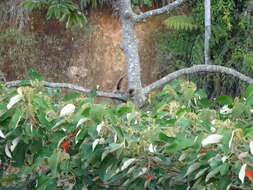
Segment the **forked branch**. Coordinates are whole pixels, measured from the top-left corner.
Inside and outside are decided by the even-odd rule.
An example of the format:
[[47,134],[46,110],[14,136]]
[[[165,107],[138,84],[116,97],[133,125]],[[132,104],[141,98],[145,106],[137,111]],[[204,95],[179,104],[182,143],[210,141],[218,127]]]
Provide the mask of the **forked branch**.
[[136,16],[136,22],[140,22],[151,17],[162,14],[167,13],[176,7],[180,5],[187,0],[177,0],[173,1],[174,2],[167,4],[169,5],[164,6],[161,8],[148,11],[143,13]]
[[[163,86],[167,83],[177,78],[182,76],[182,75],[195,73],[200,72],[215,72],[228,74],[238,78],[239,79],[248,83],[253,83],[253,79],[231,68],[215,65],[196,65],[191,67],[182,69],[169,74],[161,79],[143,88],[144,93],[146,94],[154,90]],[[44,81],[42,81],[43,85],[48,87],[55,88],[66,88],[78,91],[86,94],[91,92],[91,90],[86,88],[68,83],[56,83]],[[100,91],[96,91],[98,97],[105,97],[120,100],[124,102],[129,100],[129,95],[126,91],[126,93],[112,93]],[[21,80],[16,80],[18,81],[14,81],[6,82],[7,87],[15,87],[22,86],[23,84]],[[30,80],[30,82],[28,85],[32,84]]]

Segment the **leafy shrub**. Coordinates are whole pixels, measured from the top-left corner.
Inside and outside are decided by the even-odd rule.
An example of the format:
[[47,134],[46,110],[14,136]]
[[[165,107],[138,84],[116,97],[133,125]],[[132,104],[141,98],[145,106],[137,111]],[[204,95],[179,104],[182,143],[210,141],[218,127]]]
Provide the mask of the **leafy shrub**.
[[221,96],[213,102],[208,101],[206,94],[201,90],[197,90],[194,83],[177,80],[166,86],[161,92],[149,95],[149,103],[140,111],[130,102],[119,105],[111,105],[107,103],[95,104],[92,97],[83,98],[80,94],[72,93],[61,97],[57,91],[43,87],[39,81],[34,81],[31,87],[7,88],[3,82],[0,88],[0,152],[1,166],[0,175],[1,189],[34,189],[38,190],[53,189],[153,189],[186,189],[190,186],[194,189],[225,189],[231,184],[243,187],[250,186],[252,178],[253,149],[251,140],[253,136],[251,128],[252,124],[253,84],[246,89],[243,99],[233,99],[227,96]]

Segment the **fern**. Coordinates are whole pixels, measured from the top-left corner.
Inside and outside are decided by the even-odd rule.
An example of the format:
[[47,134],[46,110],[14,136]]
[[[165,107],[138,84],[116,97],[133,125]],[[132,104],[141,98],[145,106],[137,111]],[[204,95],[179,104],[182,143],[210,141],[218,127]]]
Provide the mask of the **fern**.
[[247,65],[248,67],[249,65],[252,70],[253,68],[253,51],[252,51],[250,52],[249,52],[246,54],[244,56],[243,64]]
[[164,23],[168,28],[179,31],[181,30],[186,31],[190,31],[195,30],[199,28],[197,24],[194,23],[194,21],[193,17],[184,15],[181,15],[177,16],[171,16],[164,21]]
[[203,60],[204,54],[204,45],[203,41],[204,41],[201,35],[198,35],[196,38],[195,42],[194,42],[191,54],[191,63],[194,64],[203,64],[204,62],[204,58]]

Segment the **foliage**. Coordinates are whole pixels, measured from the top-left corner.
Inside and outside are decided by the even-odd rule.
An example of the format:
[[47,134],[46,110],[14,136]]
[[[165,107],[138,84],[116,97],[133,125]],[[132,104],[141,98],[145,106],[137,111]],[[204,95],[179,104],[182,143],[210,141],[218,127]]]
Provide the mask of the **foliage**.
[[198,25],[194,24],[194,20],[191,16],[181,15],[179,16],[172,16],[168,18],[164,21],[164,23],[168,28],[173,29],[178,31],[179,30],[183,30],[187,31],[187,30],[191,31],[198,28]]
[[[31,77],[35,79],[31,87],[24,86],[17,88],[6,88],[4,83],[1,84],[0,93],[0,155],[2,166],[0,173],[1,189],[24,189],[28,186],[35,190],[48,189],[174,189],[185,189],[190,186],[194,189],[225,189],[230,183],[243,187],[251,186],[250,177],[252,158],[252,132],[251,128],[252,124],[253,86],[251,85],[246,89],[243,100],[233,99],[227,96],[222,96],[213,102],[209,102],[205,93],[201,90],[197,90],[195,84],[178,80],[168,85],[159,93],[150,95],[149,102],[143,110],[139,110],[131,103],[116,105],[111,105],[107,103],[95,104],[93,100],[93,93],[85,99],[79,94],[73,93],[62,96],[51,89],[42,87],[40,80],[43,78],[35,73],[30,73]],[[246,163],[246,177],[243,185],[238,177],[241,166]],[[12,172],[7,172],[6,167],[13,168]]]
[[[212,64],[221,65],[234,68],[247,75],[251,76],[253,72],[251,65],[252,61],[252,57],[251,56],[253,47],[252,38],[252,15],[252,9],[248,0],[241,1],[231,0],[214,0],[212,3],[212,27],[211,50],[211,60]],[[167,60],[165,59],[159,58],[159,62],[169,67],[169,71],[196,64],[203,64],[204,62],[203,56],[204,32],[204,4],[202,0],[195,0],[188,3],[188,5],[191,11],[188,15],[188,20],[184,19],[186,16],[179,15],[168,18],[170,24],[165,24],[170,30],[166,32],[158,34],[158,47],[160,50],[158,57],[166,55],[169,55],[173,61],[173,65],[168,65]],[[207,90],[209,97],[214,97],[220,94],[240,95],[245,85],[232,77],[214,74],[209,74],[202,77],[197,76],[190,79],[194,80],[202,88]],[[198,27],[188,27],[193,25]],[[189,19],[193,17],[193,21]]]
[[81,28],[85,25],[87,21],[86,18],[82,12],[78,10],[78,5],[72,2],[73,1],[63,0],[60,1],[56,0],[43,0],[37,1],[29,0],[25,0],[24,5],[29,11],[31,11],[35,9],[39,9],[47,7],[47,18],[50,19],[56,19],[62,22],[66,23],[66,28],[69,28],[76,25],[77,26]]
[[[79,28],[83,28],[87,22],[84,12],[87,8],[94,7],[103,7],[107,6],[114,7],[115,2],[113,1],[115,0],[81,0],[77,1],[65,0],[35,0],[37,1],[31,0],[25,0],[24,5],[29,11],[33,11],[35,9],[47,9],[47,18],[50,19],[56,19],[62,22],[66,23],[66,28],[70,28],[73,26],[78,26]],[[159,7],[161,2],[164,6],[164,4],[168,3],[167,0],[158,1],[154,0],[134,0],[132,1],[133,5],[142,7],[145,6],[152,7],[157,2]]]

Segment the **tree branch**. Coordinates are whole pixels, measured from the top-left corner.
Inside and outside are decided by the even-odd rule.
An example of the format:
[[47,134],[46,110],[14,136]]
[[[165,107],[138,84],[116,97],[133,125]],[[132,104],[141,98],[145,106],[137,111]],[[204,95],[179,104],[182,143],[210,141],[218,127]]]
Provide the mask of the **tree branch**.
[[239,78],[239,79],[248,83],[253,83],[253,79],[233,69],[227,67],[215,65],[196,65],[189,68],[185,68],[174,72],[169,74],[161,79],[149,85],[144,88],[144,93],[146,94],[152,91],[153,90],[161,87],[172,80],[177,78],[181,76],[186,74],[190,74],[200,72],[215,72],[224,73]]
[[[56,83],[52,82],[42,81],[43,85],[48,87],[55,88],[66,88],[74,90],[87,94],[91,92],[91,90],[80,86],[75,85],[68,83]],[[96,93],[98,97],[104,97],[121,100],[122,101],[127,101],[128,99],[128,98],[127,94],[121,93],[110,93],[101,91],[97,91]],[[12,81],[6,82],[6,85],[9,87],[16,87],[21,86],[23,85],[21,80],[16,80],[18,81]],[[26,85],[32,85],[32,81],[28,81],[30,82]]]
[[143,13],[136,16],[135,15],[136,20],[134,21],[139,22],[140,22],[153,16],[159,15],[164,13],[167,12],[168,12],[181,4],[187,0],[175,0],[174,2],[170,3],[167,5],[161,8],[148,11]]
[[233,185],[231,185],[226,188],[229,190],[253,190],[252,186],[251,188],[241,188],[237,186]]

